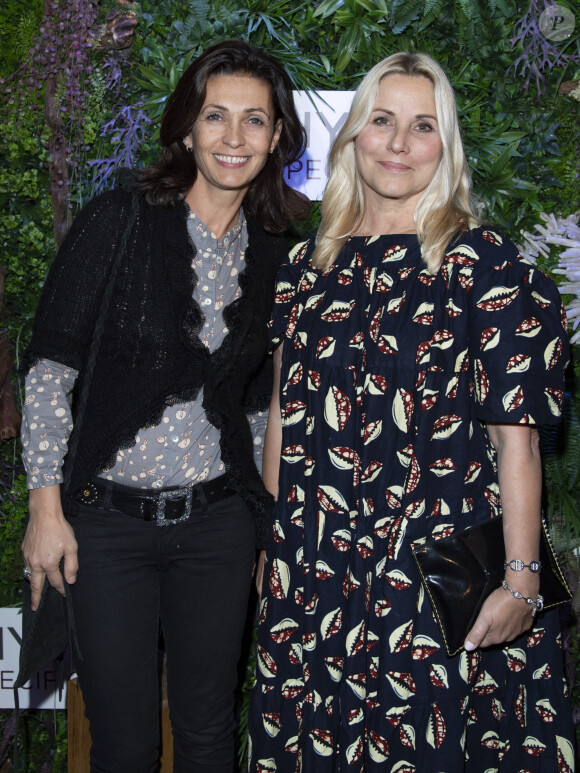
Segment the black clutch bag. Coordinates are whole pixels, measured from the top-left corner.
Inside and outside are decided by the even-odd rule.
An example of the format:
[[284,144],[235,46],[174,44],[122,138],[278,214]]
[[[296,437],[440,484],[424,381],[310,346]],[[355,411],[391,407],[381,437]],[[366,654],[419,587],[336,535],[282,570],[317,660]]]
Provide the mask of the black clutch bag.
[[[38,609],[33,612],[31,608],[31,590],[29,581],[23,582],[22,627],[22,637],[19,662],[19,671],[13,686],[17,688],[23,687],[37,672],[52,666],[55,661],[59,661],[67,648],[71,650],[71,657],[81,659],[76,638],[69,586],[65,583],[66,598],[62,596],[45,578]],[[60,690],[63,684],[58,684]]]
[[[441,631],[446,651],[450,657],[462,649],[465,638],[475,621],[486,598],[501,585],[504,575],[504,565],[505,555],[502,517],[496,517],[446,537],[413,546],[412,550],[424,587],[432,606],[435,617]],[[542,530],[540,544],[540,559],[542,566],[540,574],[540,593],[543,597],[545,609],[568,601],[572,596],[558,563],[545,525],[542,520]]]

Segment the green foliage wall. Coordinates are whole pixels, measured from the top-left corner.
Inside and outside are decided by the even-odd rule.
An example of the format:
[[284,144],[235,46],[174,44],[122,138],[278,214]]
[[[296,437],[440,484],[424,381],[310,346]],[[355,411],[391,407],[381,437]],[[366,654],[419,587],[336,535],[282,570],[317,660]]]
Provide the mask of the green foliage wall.
[[[353,89],[367,70],[383,57],[397,50],[422,50],[431,54],[445,67],[457,91],[465,141],[476,190],[486,206],[486,217],[507,229],[514,237],[535,224],[541,211],[570,214],[571,202],[580,200],[578,169],[578,100],[557,93],[561,81],[578,79],[578,35],[559,45],[562,55],[553,68],[546,66],[539,80],[529,78],[530,57],[539,56],[517,24],[537,6],[516,0],[331,0],[309,2],[254,0],[142,0],[137,4],[138,28],[131,50],[90,55],[91,71],[80,75],[79,86],[82,99],[82,143],[78,139],[79,125],[70,118],[64,124],[72,150],[70,201],[73,212],[91,196],[117,163],[149,164],[157,155],[156,126],[166,98],[189,61],[211,43],[237,36],[266,49],[285,65],[297,88]],[[41,92],[29,91],[28,115],[8,109],[0,131],[0,242],[3,246],[2,264],[9,268],[8,301],[11,329],[25,340],[38,292],[54,250],[46,162],[46,129],[42,124]],[[24,62],[42,20],[43,3],[36,0],[25,7],[13,0],[0,10],[1,34],[0,74],[7,78]],[[96,52],[101,28],[109,12],[128,8],[110,1],[98,3],[99,14],[88,39]],[[132,141],[134,152],[122,154],[121,148]],[[140,127],[136,125],[135,110],[142,110]],[[116,82],[111,88],[111,71],[116,70]],[[61,104],[66,119],[66,93]]]
[[[211,42],[231,36],[241,36],[265,48],[283,62],[298,87],[354,88],[364,73],[381,58],[398,50],[423,50],[433,55],[448,72],[457,91],[465,141],[476,190],[486,204],[488,217],[506,227],[513,235],[537,222],[539,211],[567,211],[580,192],[577,174],[577,144],[571,127],[577,126],[577,101],[557,94],[558,81],[575,76],[574,63],[545,72],[545,83],[524,85],[525,78],[514,70],[521,47],[511,48],[514,26],[527,7],[512,1],[497,3],[474,0],[427,2],[423,0],[399,0],[388,5],[386,0],[325,0],[321,3],[259,2],[192,3],[184,16],[184,4],[174,0],[140,5],[148,23],[141,50],[140,82],[155,117],[160,114],[163,100],[193,48],[196,54]],[[159,19],[172,20],[159,35]]]

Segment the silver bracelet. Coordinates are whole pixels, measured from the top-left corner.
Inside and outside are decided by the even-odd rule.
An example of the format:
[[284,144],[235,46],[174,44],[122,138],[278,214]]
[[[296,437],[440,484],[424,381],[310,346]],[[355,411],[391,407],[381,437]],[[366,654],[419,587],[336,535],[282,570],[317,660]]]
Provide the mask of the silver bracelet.
[[536,573],[540,572],[541,568],[541,561],[532,561],[527,564],[519,559],[513,559],[509,561],[504,561],[504,570],[509,568],[513,571],[519,572],[526,568],[530,570],[531,572]]
[[535,617],[537,613],[543,611],[544,601],[543,596],[539,594],[537,595],[536,599],[524,596],[520,591],[512,589],[504,579],[502,582],[502,588],[510,592],[513,597],[519,600],[524,600],[526,604],[533,606],[533,617]]

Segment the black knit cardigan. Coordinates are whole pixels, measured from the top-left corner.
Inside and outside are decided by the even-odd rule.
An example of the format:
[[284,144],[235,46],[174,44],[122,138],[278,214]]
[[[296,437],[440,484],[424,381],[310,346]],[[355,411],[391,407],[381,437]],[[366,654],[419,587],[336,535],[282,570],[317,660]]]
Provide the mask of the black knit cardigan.
[[[109,311],[105,323],[80,429],[74,426],[76,453],[67,455],[63,467],[70,481],[62,500],[66,510],[73,513],[76,507],[71,498],[91,477],[112,465],[118,449],[132,446],[139,428],[158,425],[166,406],[194,399],[201,391],[207,419],[220,431],[221,452],[229,485],[241,495],[255,517],[259,547],[263,547],[273,500],[263,485],[253,460],[253,440],[246,414],[268,407],[272,383],[271,358],[267,357],[267,323],[272,307],[276,272],[287,249],[283,238],[266,233],[257,223],[247,217],[249,242],[246,252],[246,267],[238,279],[243,294],[223,311],[229,332],[219,349],[210,354],[198,337],[204,320],[199,306],[191,296],[198,279],[191,265],[195,250],[187,233],[186,206],[180,199],[169,209],[150,205],[140,196],[137,219],[120,264]],[[118,250],[131,207],[131,193],[119,188],[93,199],[76,218],[51,267],[36,314],[31,342],[25,353],[21,369],[24,373],[41,358],[51,359],[80,371],[73,395],[73,423],[75,416],[75,400],[86,377],[85,364],[111,264]]]

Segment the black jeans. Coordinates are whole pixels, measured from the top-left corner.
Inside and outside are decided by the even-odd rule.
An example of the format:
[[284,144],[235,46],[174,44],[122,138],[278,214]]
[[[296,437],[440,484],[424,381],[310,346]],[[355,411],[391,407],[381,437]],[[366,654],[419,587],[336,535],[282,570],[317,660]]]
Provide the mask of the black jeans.
[[236,494],[203,510],[194,509],[189,520],[163,527],[114,511],[95,510],[83,505],[79,514],[69,518],[79,545],[79,570],[77,582],[71,587],[76,628],[82,660],[76,665],[91,727],[91,773],[153,773],[159,769],[159,715],[158,637],[160,621],[167,655],[168,699],[174,739],[174,773],[232,773],[234,762],[234,693],[255,552],[255,525],[243,500]]

